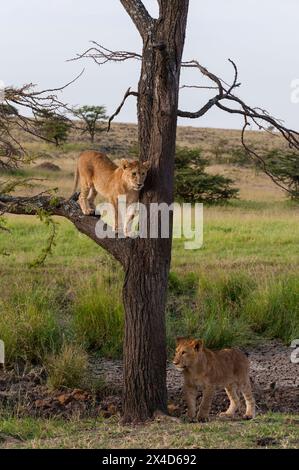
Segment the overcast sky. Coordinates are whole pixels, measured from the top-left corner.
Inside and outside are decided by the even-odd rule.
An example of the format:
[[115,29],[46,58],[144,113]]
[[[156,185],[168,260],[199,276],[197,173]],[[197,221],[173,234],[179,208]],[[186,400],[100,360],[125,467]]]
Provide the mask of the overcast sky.
[[[109,48],[141,52],[141,42],[137,31],[118,0],[11,0],[7,1],[1,0],[0,59],[0,79],[7,85],[19,85],[30,82],[36,83],[41,88],[59,86],[69,81],[85,67],[84,76],[64,92],[63,98],[72,105],[95,104],[105,104],[110,115],[119,104],[125,91],[129,86],[136,89],[138,80],[139,64],[133,61],[121,64],[109,64],[99,67],[90,61],[65,62],[89,46],[89,40],[95,40]],[[201,64],[228,81],[232,79],[232,70],[226,59],[232,58],[238,65],[242,87],[237,93],[253,106],[261,106],[272,112],[276,117],[283,118],[289,126],[299,129],[299,105],[291,102],[291,81],[299,78],[299,0],[191,0],[184,58],[188,59],[197,58]],[[213,127],[232,128],[241,126],[239,119],[213,109],[209,114],[199,120],[180,120],[180,124]],[[202,90],[181,90],[180,109],[197,110],[209,97]],[[136,104],[131,97],[117,120],[124,122],[136,122]],[[181,84],[202,84],[197,72],[183,71]],[[157,0],[143,0],[152,15],[157,13]]]

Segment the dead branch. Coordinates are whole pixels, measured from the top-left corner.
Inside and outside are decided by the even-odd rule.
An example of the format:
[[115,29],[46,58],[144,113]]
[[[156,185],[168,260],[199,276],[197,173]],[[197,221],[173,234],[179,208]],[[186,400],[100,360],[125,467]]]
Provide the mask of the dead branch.
[[27,159],[27,154],[26,150],[15,135],[15,131],[19,129],[49,143],[55,143],[46,137],[40,134],[36,125],[37,121],[36,115],[45,111],[50,113],[54,116],[64,116],[66,112],[70,111],[69,107],[58,98],[57,93],[62,91],[80,78],[84,72],[83,69],[79,75],[66,84],[60,87],[36,92],[35,85],[30,83],[21,87],[7,87],[4,91],[4,99],[1,103],[0,108],[0,166],[6,168],[16,168]]
[[125,103],[126,99],[130,96],[134,96],[138,97],[139,96],[138,92],[131,91],[131,88],[128,88],[121,103],[115,112],[109,119],[108,123],[107,132],[109,132],[111,127],[111,123],[114,119],[120,112]]
[[[178,110],[178,116],[194,119],[202,116],[214,106],[231,114],[237,114],[243,117],[244,121],[244,125],[241,135],[241,142],[248,155],[254,160],[257,161],[262,170],[271,178],[273,182],[287,192],[292,193],[292,191],[280,182],[278,178],[273,175],[268,169],[266,163],[261,155],[247,145],[245,139],[245,131],[250,126],[250,122],[254,124],[260,129],[277,136],[271,131],[269,131],[269,125],[274,130],[278,131],[282,137],[286,140],[291,148],[299,150],[299,132],[287,128],[283,123],[283,121],[275,118],[268,112],[262,108],[249,106],[232,92],[241,85],[238,81],[238,70],[236,64],[231,60],[229,60],[233,67],[234,71],[234,77],[231,85],[229,85],[220,78],[215,75],[199,64],[196,60],[186,62],[182,62],[182,67],[191,68],[197,68],[201,74],[217,85],[218,93],[212,98],[201,108],[195,112],[191,112]],[[231,106],[232,103],[239,107]]]
[[94,41],[90,41],[94,46],[89,48],[81,54],[77,54],[74,58],[68,60],[71,61],[80,60],[85,58],[92,59],[97,65],[102,65],[108,62],[122,62],[133,59],[137,60],[141,60],[142,56],[136,52],[122,51],[113,51]]

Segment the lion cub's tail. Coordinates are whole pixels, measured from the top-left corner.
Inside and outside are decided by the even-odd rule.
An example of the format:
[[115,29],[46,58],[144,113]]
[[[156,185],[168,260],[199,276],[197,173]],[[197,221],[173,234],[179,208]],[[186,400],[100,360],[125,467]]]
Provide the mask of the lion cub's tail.
[[79,178],[79,174],[78,165],[77,165],[75,173],[74,182],[74,183],[73,193],[75,193],[78,185]]

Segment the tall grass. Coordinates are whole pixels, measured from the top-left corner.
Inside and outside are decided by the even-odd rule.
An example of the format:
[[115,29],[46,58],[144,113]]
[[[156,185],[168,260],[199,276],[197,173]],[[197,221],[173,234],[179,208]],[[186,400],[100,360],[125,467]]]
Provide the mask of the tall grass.
[[250,297],[244,307],[243,314],[244,321],[248,322],[252,331],[267,337],[281,339],[285,342],[289,342],[294,339],[299,337],[299,275],[294,275],[288,276],[284,275],[279,279],[275,278],[267,282],[265,286],[260,286]]
[[[83,274],[80,281],[65,277],[55,282],[46,282],[45,278],[28,281],[24,285],[23,278],[16,279],[11,285],[5,283],[5,294],[0,302],[0,338],[5,341],[7,361],[11,363],[19,359],[27,361],[45,363],[51,355],[53,384],[65,379],[62,370],[80,370],[84,361],[76,365],[74,359],[82,357],[87,352],[96,352],[103,357],[121,358],[124,326],[124,315],[121,297],[120,279],[113,271],[106,268],[98,275]],[[171,273],[169,281],[169,297],[167,311],[167,338],[170,355],[174,347],[176,336],[189,336],[202,337],[208,346],[215,348],[230,346],[243,346],[267,339],[280,339],[286,343],[299,337],[299,276],[293,273],[273,275],[250,272],[242,270],[233,272],[221,270],[217,272],[179,274]]]
[[124,319],[122,303],[120,297],[120,290],[117,285],[107,285],[104,278],[99,276],[93,276],[88,283],[84,283],[79,287],[74,304],[72,326],[76,339],[88,350],[99,350],[103,356],[114,357],[120,356],[122,348],[123,329]]
[[[284,275],[279,279],[275,277],[256,278],[252,275],[242,272],[229,273],[225,274],[223,272],[215,275],[200,275],[198,288],[194,290],[191,298],[188,292],[189,302],[183,294],[180,302],[176,304],[176,311],[170,309],[168,313],[168,342],[170,349],[173,349],[175,336],[181,335],[202,337],[209,347],[240,346],[245,345],[266,339],[272,339],[276,338],[288,343],[299,336],[299,276],[293,275]],[[187,284],[183,278],[177,292],[182,293],[183,286]]]
[[20,359],[33,362],[38,361],[42,361],[48,353],[59,349],[61,342],[61,333],[58,322],[57,312],[58,308],[55,298],[55,292],[50,289],[46,290],[45,286],[25,285],[20,283],[19,285],[14,285],[11,291],[11,295],[7,298],[0,301],[0,337],[5,343],[6,355],[7,361],[14,361]]
[[71,344],[64,344],[61,351],[58,353],[49,355],[45,361],[48,374],[47,382],[49,387],[55,389],[63,387],[70,387],[68,388],[80,387],[86,385],[88,374],[88,355],[79,345]]

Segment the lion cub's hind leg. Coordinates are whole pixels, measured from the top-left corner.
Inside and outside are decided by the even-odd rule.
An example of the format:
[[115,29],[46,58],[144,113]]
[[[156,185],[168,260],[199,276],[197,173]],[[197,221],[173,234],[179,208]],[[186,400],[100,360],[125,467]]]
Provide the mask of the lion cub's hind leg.
[[97,195],[97,192],[93,185],[89,191],[89,193],[87,199],[89,207],[94,211],[92,212],[94,212],[96,208],[95,203],[95,199]]
[[254,418],[256,414],[255,407],[255,400],[252,391],[250,380],[248,380],[242,388],[242,393],[246,403],[246,411],[244,416],[244,419],[252,419]]
[[220,413],[219,416],[224,417],[233,417],[236,411],[239,409],[240,405],[240,401],[236,386],[232,385],[225,388],[226,393],[230,401],[230,404],[228,408],[225,412]]
[[88,197],[90,193],[90,187],[81,185],[81,190],[79,198],[79,204],[84,215],[91,215],[94,213],[94,209],[91,208],[89,204]]

